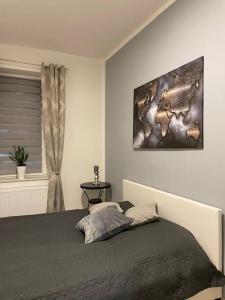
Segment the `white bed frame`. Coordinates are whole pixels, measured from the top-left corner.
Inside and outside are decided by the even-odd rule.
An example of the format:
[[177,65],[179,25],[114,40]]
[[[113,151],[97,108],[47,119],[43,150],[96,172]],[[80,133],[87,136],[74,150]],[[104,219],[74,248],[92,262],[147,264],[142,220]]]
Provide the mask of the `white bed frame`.
[[[149,187],[127,180],[123,180],[123,201],[129,201],[136,206],[151,201],[156,202],[159,216],[182,226],[191,232],[199,243],[217,269],[222,271],[222,210],[217,208],[171,194]],[[211,288],[204,290],[192,297],[188,300],[214,300],[222,297],[222,288]]]

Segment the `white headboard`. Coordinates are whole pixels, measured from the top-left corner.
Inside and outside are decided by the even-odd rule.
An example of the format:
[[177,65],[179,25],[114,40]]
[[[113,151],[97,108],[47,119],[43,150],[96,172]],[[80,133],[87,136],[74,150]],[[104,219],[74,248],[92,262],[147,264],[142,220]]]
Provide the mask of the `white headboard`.
[[218,270],[222,270],[222,210],[217,208],[213,207],[194,201],[175,195],[171,194],[149,187],[127,180],[123,180],[123,201],[129,201],[135,205],[138,205],[152,201],[156,202],[158,210],[159,216],[182,226],[191,232],[199,243],[210,259],[214,264]]

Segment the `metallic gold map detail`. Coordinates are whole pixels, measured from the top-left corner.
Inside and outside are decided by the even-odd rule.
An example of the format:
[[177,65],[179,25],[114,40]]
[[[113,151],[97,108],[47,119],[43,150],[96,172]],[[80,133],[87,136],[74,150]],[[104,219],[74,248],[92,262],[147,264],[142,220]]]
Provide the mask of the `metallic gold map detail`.
[[168,73],[154,80],[139,87],[134,90],[134,111],[133,134],[134,149],[157,148],[203,148],[203,71],[204,59],[201,57]]
[[169,125],[171,121],[171,118],[173,114],[171,112],[163,111],[157,111],[155,118],[155,122],[159,124],[160,124],[161,128],[161,133],[162,137],[165,137],[169,128]]
[[187,132],[187,138],[191,137],[195,140],[199,140],[198,139],[200,135],[200,132],[196,123],[195,126],[188,129]]

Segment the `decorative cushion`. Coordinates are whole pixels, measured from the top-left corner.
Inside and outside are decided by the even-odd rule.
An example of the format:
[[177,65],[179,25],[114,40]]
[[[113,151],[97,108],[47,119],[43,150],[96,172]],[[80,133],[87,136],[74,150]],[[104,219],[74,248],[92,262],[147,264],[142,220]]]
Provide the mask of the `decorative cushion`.
[[135,206],[128,209],[125,214],[128,217],[133,219],[133,222],[129,225],[131,226],[135,226],[150,222],[158,219],[158,215],[156,211],[156,204],[154,203],[149,203],[149,204],[141,206]]
[[91,243],[93,242],[107,239],[129,227],[133,220],[118,211],[117,207],[113,206],[109,206],[87,216],[82,219],[77,223],[76,227],[85,233],[85,243]]
[[120,206],[117,202],[103,202],[98,204],[92,205],[89,209],[89,211],[91,214],[96,212],[106,207],[113,206],[117,208],[119,212],[123,212],[123,211]]
[[122,201],[118,202],[118,203],[123,211],[124,214],[129,208],[133,207],[133,204],[128,201]]

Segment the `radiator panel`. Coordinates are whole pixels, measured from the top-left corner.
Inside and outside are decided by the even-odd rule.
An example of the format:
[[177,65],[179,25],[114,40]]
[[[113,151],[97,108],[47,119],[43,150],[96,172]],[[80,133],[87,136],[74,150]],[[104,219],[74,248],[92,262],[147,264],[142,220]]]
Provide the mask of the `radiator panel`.
[[20,187],[14,188],[0,189],[0,217],[16,216],[23,215],[29,215],[45,213],[47,205],[47,193],[48,189],[47,185],[18,188]]

